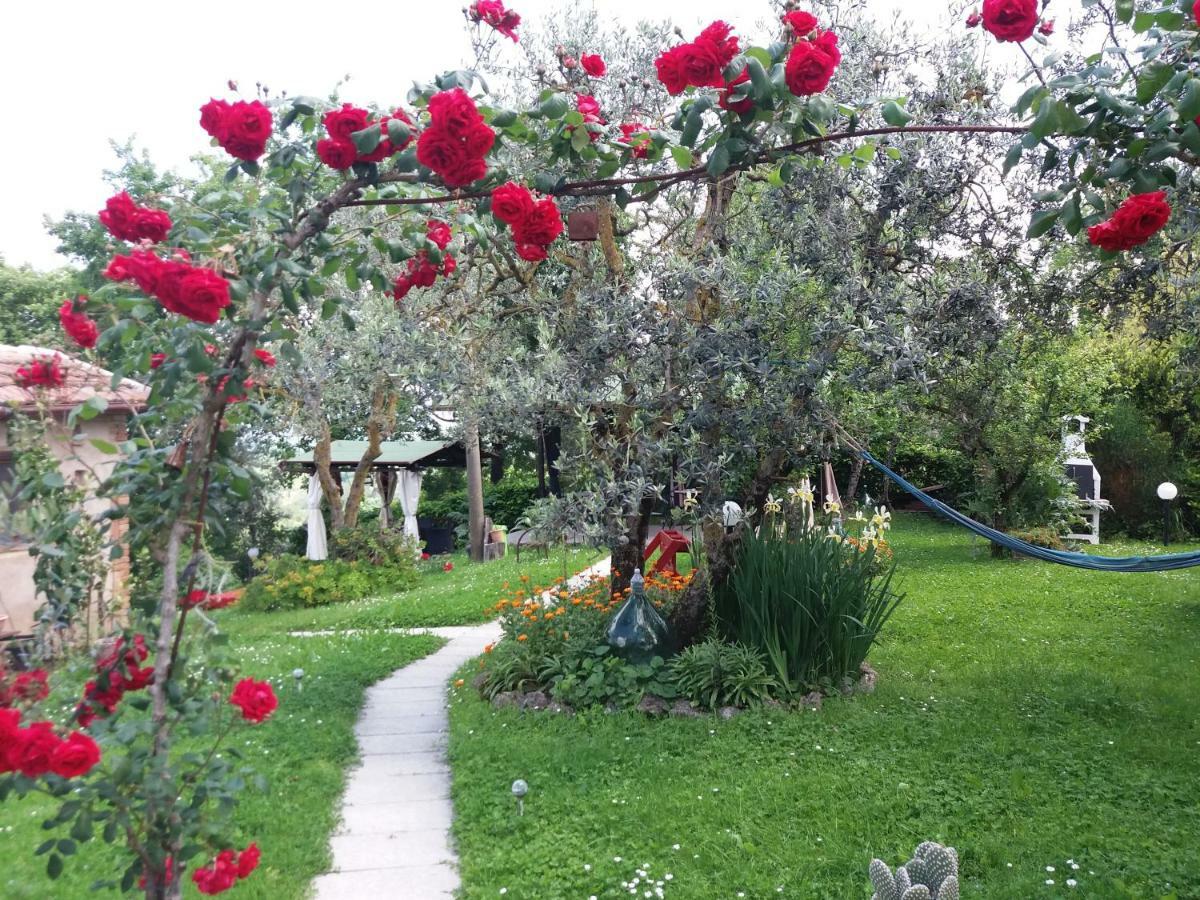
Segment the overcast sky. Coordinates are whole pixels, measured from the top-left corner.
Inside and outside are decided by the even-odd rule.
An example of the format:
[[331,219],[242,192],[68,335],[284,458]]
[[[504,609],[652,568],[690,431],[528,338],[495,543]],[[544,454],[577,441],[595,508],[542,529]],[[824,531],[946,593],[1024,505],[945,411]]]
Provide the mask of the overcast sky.
[[[5,138],[0,144],[0,172],[4,172],[4,213],[0,218],[0,255],[8,264],[48,268],[63,264],[43,226],[43,215],[58,217],[70,209],[99,210],[108,194],[100,173],[115,162],[108,140],[133,138],[162,167],[186,170],[190,155],[207,148],[207,138],[198,127],[198,107],[211,96],[230,96],[224,84],[232,78],[252,97],[256,81],[293,95],[326,95],[346,74],[352,77],[342,94],[365,104],[396,102],[413,82],[449,68],[469,51],[461,10],[466,0],[353,0],[346,4],[294,0],[284,3],[255,0],[211,0],[187,6],[138,0],[115,4],[76,0],[13,1],[4,8],[4,45],[0,53],[0,79],[10,99]],[[678,23],[690,37],[699,26],[721,17],[747,32],[770,13],[767,0],[577,0],[630,25],[647,14]],[[949,9],[961,6],[951,0],[875,0],[869,6],[886,21],[900,8],[922,28],[950,25]],[[531,21],[563,0],[514,0],[509,5]]]

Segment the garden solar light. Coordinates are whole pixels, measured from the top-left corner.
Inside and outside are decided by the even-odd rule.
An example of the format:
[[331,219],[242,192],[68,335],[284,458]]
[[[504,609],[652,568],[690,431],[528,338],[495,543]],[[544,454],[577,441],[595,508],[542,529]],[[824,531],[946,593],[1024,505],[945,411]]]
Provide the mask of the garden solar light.
[[1167,481],[1159,484],[1156,490],[1157,496],[1163,501],[1163,546],[1169,544],[1170,538],[1170,525],[1171,503],[1178,495],[1178,488],[1174,483]]
[[526,781],[522,779],[518,779],[513,782],[511,790],[513,796],[517,799],[519,815],[523,815],[523,799],[528,792],[528,785]]
[[295,681],[298,692],[302,690],[302,680],[305,674],[303,668],[295,668],[292,674]]

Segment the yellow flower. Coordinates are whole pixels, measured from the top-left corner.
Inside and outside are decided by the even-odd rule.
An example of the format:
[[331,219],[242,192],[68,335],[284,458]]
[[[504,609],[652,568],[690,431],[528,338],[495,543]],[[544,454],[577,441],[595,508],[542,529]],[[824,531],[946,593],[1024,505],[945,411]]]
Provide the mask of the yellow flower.
[[765,511],[769,513],[779,513],[783,507],[781,501],[777,498],[773,494],[768,494],[764,506]]
[[460,678],[454,682],[454,687],[459,688],[465,685],[465,680]]

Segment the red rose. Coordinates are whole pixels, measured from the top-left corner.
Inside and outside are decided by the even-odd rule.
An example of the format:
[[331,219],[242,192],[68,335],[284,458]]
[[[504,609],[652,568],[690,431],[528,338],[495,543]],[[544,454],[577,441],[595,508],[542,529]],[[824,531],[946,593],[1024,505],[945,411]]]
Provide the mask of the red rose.
[[79,731],[74,731],[54,749],[50,761],[51,770],[58,776],[68,779],[82,776],[91,770],[101,759],[100,749],[93,739]]
[[241,710],[243,718],[254,723],[262,723],[277,707],[278,701],[269,683],[246,678],[238,682],[230,696],[229,702]]
[[782,21],[791,28],[796,36],[801,38],[805,37],[815,30],[818,24],[816,17],[807,12],[796,10],[787,13],[782,17]]
[[452,571],[454,567],[452,562],[447,561],[443,566],[443,570],[446,572]]
[[[620,127],[623,141],[631,146],[633,158],[646,158],[653,142],[648,135],[650,129],[642,123],[622,123]],[[633,135],[646,135],[635,139]]]
[[21,741],[22,731],[20,727],[21,714],[18,710],[10,708],[0,708],[0,774],[15,771],[17,754]]
[[430,127],[420,135],[417,145],[417,156],[419,162],[439,175],[448,186],[455,187],[468,185],[486,173],[486,165],[480,160],[475,160],[471,158],[462,142],[445,129]]
[[586,121],[604,123],[601,113],[601,108],[599,103],[594,96],[580,94],[576,96],[577,109],[584,117]]
[[232,887],[236,882],[238,875],[238,868],[233,850],[225,850],[220,852],[211,866],[196,869],[192,875],[192,879],[200,893],[206,895],[214,895],[222,893]]
[[99,332],[96,323],[81,311],[87,300],[86,296],[82,296],[73,301],[69,299],[64,300],[59,310],[60,323],[64,331],[75,343],[84,348],[94,347],[97,341]]
[[368,111],[346,103],[340,109],[327,111],[322,120],[330,139],[352,142],[351,133],[363,130],[367,127],[369,115]]
[[516,252],[522,259],[533,262],[541,261],[547,259],[548,255],[546,247],[538,244],[522,243],[516,243]]
[[165,240],[170,229],[172,222],[168,214],[161,210],[146,208],[138,208],[135,213],[132,224],[133,230],[137,240],[148,240],[155,243]]
[[42,669],[37,669],[20,673],[14,681],[11,692],[13,697],[29,703],[36,703],[46,698],[49,694],[48,677],[46,671]]
[[511,226],[525,218],[533,212],[534,206],[534,200],[530,191],[522,185],[512,182],[508,182],[492,191],[491,199],[493,216]]
[[1165,198],[1165,192],[1160,191],[1131,195],[1123,201],[1108,221],[1092,226],[1088,229],[1089,242],[1108,251],[1124,251],[1145,243],[1167,223],[1172,209]]
[[238,878],[243,879],[249,876],[258,866],[261,857],[261,853],[255,841],[253,842],[237,855],[237,864]]
[[135,691],[143,689],[153,682],[154,672],[154,666],[140,667],[131,667],[128,671],[126,685],[128,690]]
[[548,246],[563,232],[563,224],[560,212],[553,198],[544,198],[536,203],[531,213],[513,226],[514,239],[518,244],[525,243]]
[[1192,13],[1193,11],[1193,17],[1197,25],[1200,26],[1200,0],[1196,0],[1196,1],[1193,5]]
[[468,8],[468,14],[473,21],[487,24],[501,34],[517,43],[518,39],[515,29],[520,25],[521,19],[518,14],[505,8],[502,0],[477,0]]
[[272,117],[269,109],[258,100],[250,102],[239,101],[231,105],[226,112],[223,125],[225,134],[220,141],[223,148],[235,158],[251,161],[258,159],[265,151],[265,146],[271,132]]
[[34,778],[39,777],[51,771],[53,755],[63,741],[54,733],[53,726],[50,722],[37,722],[18,732],[14,749],[10,750],[10,763],[14,769],[27,777]]
[[324,138],[317,141],[316,148],[317,155],[321,161],[332,168],[339,170],[346,170],[356,161],[357,153],[355,145],[348,140]]
[[685,45],[681,56],[683,72],[689,84],[698,87],[721,87],[724,83],[722,72],[725,65],[722,61],[723,56],[720,46],[711,41],[698,41]]
[[131,261],[131,257],[121,254],[116,254],[112,259],[103,273],[104,277],[118,282],[128,280],[133,277],[133,271],[130,265]]
[[411,290],[413,286],[411,279],[404,275],[401,275],[396,278],[393,284],[393,297],[397,302],[403,299]]
[[1042,35],[1047,37],[1053,35],[1054,25],[1054,20],[1043,20],[1037,30]]
[[227,132],[225,126],[226,118],[230,105],[224,100],[212,99],[201,107],[201,114],[200,125],[210,136],[216,139],[219,143],[223,141]]
[[13,380],[16,385],[23,388],[42,387],[60,387],[64,384],[65,378],[59,356],[31,360],[27,365],[17,367],[13,375]]
[[426,253],[422,252],[408,261],[408,276],[414,286],[423,287],[430,287],[436,282],[438,270],[429,259]]
[[1038,7],[1037,0],[984,0],[982,8],[982,19],[984,29],[994,35],[1000,42],[1021,42],[1031,37],[1037,25],[1038,17]]
[[[381,139],[374,149],[369,153],[359,154],[356,161],[362,163],[375,163],[383,161],[389,157],[395,152],[390,142],[386,136],[386,123],[382,121],[378,124],[381,130]],[[368,128],[372,123],[368,123]]]
[[687,45],[680,45],[663,52],[655,61],[658,79],[665,87],[670,95],[675,96],[685,90],[689,83],[685,68],[684,57],[687,51]]
[[582,54],[580,58],[580,62],[585,72],[590,76],[596,78],[603,77],[607,71],[607,67],[602,57],[597,54]]
[[965,23],[967,28],[974,28],[980,25],[982,21],[982,17],[978,11],[973,11],[967,18]]
[[127,192],[123,191],[107,199],[104,209],[99,212],[98,217],[100,221],[113,236],[121,240],[135,240],[134,219],[137,212],[137,207],[130,197]]
[[166,360],[166,353],[152,353],[150,360],[150,369],[158,369]]
[[730,101],[730,96],[733,88],[738,85],[746,83],[750,80],[749,69],[744,69],[732,82],[727,82],[725,86],[718,94],[718,103],[721,108],[734,112],[740,115],[750,112],[755,108],[754,99],[749,96]]
[[268,368],[272,368],[276,366],[277,360],[271,352],[262,348],[256,348],[253,353],[259,361]]
[[[427,552],[423,551],[421,554],[421,560],[425,561],[429,560],[432,556]],[[1197,1],[1200,2],[1200,0]]]
[[429,220],[426,225],[426,235],[429,240],[437,246],[440,250],[444,250],[450,243],[452,239],[452,231],[449,225],[443,222],[436,220]]
[[469,95],[461,88],[454,89],[437,93],[430,98],[428,108],[434,127],[446,128],[456,136],[461,136],[478,124],[482,119]]
[[788,57],[785,68],[785,80],[792,93],[798,96],[806,96],[819,93],[827,87],[841,58],[837,45],[837,36],[831,32],[825,31],[814,41],[804,40],[798,41]]
[[229,285],[226,279],[209,269],[198,267],[184,267],[191,270],[184,274],[179,283],[178,299],[171,303],[162,295],[160,286],[160,299],[166,308],[196,321],[213,325],[219,318],[221,310],[230,305]]
[[457,266],[456,258],[448,254],[444,256],[441,271],[442,276],[449,276],[456,270]]

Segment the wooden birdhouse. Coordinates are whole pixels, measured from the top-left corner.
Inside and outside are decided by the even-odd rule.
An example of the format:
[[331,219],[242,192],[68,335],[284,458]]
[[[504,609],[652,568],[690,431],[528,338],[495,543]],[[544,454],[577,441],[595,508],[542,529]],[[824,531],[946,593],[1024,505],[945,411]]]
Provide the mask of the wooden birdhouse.
[[567,229],[569,239],[573,241],[594,241],[598,239],[599,229],[599,210],[592,208],[571,210],[567,216]]

